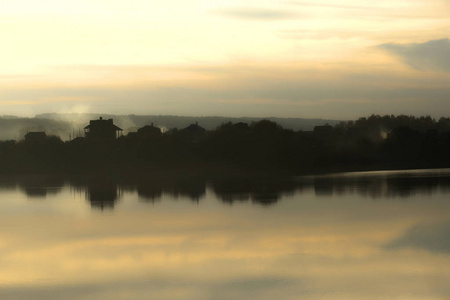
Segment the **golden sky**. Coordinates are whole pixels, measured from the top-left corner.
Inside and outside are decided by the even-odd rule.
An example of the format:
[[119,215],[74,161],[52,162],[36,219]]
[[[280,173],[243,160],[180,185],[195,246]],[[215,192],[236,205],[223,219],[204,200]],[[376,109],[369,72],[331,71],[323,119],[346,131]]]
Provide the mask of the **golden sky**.
[[3,0],[0,7],[0,37],[2,41],[0,61],[0,111],[4,114],[27,115],[46,112],[89,112],[127,114],[153,114],[302,117],[317,117],[339,119],[354,118],[371,114],[404,114],[446,116],[450,115],[450,0],[310,1],[256,1],[102,0],[55,1]]

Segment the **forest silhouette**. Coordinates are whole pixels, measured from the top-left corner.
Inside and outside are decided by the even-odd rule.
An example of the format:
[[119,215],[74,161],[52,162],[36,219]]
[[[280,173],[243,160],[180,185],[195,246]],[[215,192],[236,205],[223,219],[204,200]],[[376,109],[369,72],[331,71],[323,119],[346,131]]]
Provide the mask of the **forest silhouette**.
[[156,172],[162,176],[183,172],[188,174],[195,173],[223,175],[246,174],[278,174],[295,175],[342,171],[446,167],[450,166],[450,118],[443,118],[436,120],[430,117],[398,116],[387,115],[385,116],[374,115],[354,121],[345,121],[333,126],[327,125],[314,127],[314,131],[296,131],[284,128],[273,121],[265,120],[249,123],[225,123],[211,131],[201,130],[199,124],[194,124],[184,129],[171,129],[163,133],[151,124],[139,132],[135,132],[112,139],[94,140],[79,137],[70,141],[64,142],[57,136],[17,141],[11,140],[0,142],[0,173],[33,173],[52,172],[63,173],[86,172],[97,170],[120,173],[147,172]]

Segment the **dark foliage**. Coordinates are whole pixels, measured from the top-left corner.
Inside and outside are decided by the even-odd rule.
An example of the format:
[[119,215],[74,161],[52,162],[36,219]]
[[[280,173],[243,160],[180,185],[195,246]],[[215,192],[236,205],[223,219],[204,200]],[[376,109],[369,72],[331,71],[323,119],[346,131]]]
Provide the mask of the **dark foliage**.
[[48,136],[45,140],[33,142],[0,141],[0,173],[18,172],[73,172],[83,170],[128,170],[152,168],[158,170],[180,168],[189,169],[193,172],[211,169],[224,171],[231,169],[258,172],[285,172],[291,174],[300,174],[318,172],[397,168],[449,167],[450,163],[448,154],[450,149],[450,118],[442,118],[437,121],[429,117],[397,116],[385,116],[373,115],[369,117],[337,124],[329,131],[296,131],[285,129],[273,121],[265,120],[249,124],[243,123],[225,123],[212,131],[181,130],[172,129],[162,134],[130,134],[116,139],[98,142],[80,138],[64,143],[57,136]]

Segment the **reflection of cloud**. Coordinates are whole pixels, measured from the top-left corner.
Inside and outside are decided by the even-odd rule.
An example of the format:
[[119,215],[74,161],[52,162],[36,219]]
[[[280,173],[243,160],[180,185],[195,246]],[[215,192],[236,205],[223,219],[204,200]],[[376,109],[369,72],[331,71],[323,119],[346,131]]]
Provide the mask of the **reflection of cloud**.
[[436,224],[418,224],[408,230],[400,237],[390,242],[385,246],[389,249],[406,248],[414,248],[426,250],[432,252],[445,253],[450,254],[450,220],[448,222]]
[[[198,280],[193,284],[191,279],[174,276],[169,280],[163,276],[152,275],[146,278],[135,278],[123,280],[116,280],[108,282],[79,284],[75,283],[60,286],[56,285],[51,288],[47,288],[39,286],[35,287],[10,287],[0,289],[0,299],[7,299],[14,294],[14,300],[31,299],[123,299],[120,295],[127,295],[131,299],[137,295],[147,299],[213,299],[219,300],[224,299],[242,299],[246,296],[248,297],[253,296],[257,299],[273,299],[277,290],[288,287],[295,287],[299,282],[293,278],[277,276],[268,276],[221,281],[208,279]],[[203,293],[198,293],[197,289],[204,291]]]
[[222,9],[215,12],[228,17],[249,20],[275,20],[292,19],[297,15],[287,10],[264,9],[258,8],[235,8],[233,9]]
[[401,57],[406,63],[416,69],[435,70],[441,70],[450,72],[450,40],[446,38],[445,39],[433,40],[423,43],[401,44],[389,43],[380,45],[379,47],[386,50],[391,53]]
[[[279,295],[276,291],[281,289],[285,291],[291,287],[298,287],[300,280],[297,278],[285,276],[262,276],[258,277],[252,276],[244,278],[238,278],[234,280],[227,280],[222,283],[214,284],[208,289],[213,291],[213,295],[209,298],[219,300],[224,299],[273,299],[278,297]],[[299,293],[297,288],[295,293]],[[220,290],[220,294],[216,292]]]

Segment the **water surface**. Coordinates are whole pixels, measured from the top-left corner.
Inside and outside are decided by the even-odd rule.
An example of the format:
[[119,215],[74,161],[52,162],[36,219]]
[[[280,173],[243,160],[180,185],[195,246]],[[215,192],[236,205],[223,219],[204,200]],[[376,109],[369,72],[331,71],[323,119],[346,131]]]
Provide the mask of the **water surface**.
[[23,178],[2,178],[0,185],[0,299],[285,299],[444,299],[450,296],[450,169],[411,171],[352,173],[275,180],[237,179],[206,181],[194,178],[171,180],[142,180],[138,182],[117,182],[108,178],[94,182],[78,182],[50,176],[30,176]]

